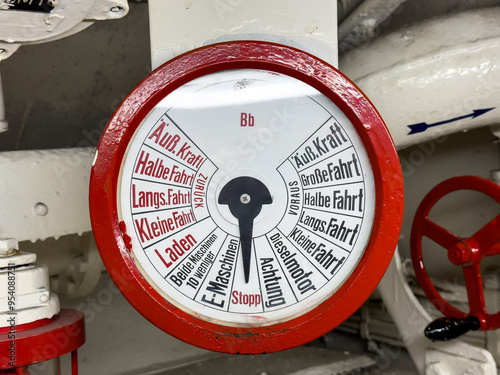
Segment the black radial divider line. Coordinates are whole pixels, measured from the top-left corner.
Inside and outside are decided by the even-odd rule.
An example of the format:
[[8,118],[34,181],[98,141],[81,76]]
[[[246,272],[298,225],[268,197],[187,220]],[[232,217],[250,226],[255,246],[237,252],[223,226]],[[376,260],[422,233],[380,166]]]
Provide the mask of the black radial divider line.
[[316,232],[311,232],[311,228],[309,228],[306,226],[299,224],[297,224],[297,226],[307,231],[316,235],[324,240],[345,251],[350,254],[350,251],[326,238]]
[[148,144],[144,143],[143,145],[160,154],[168,158],[174,162],[179,164],[188,169],[189,169],[194,172],[196,172],[198,171],[189,165],[184,164],[184,162],[182,161],[177,160],[173,158],[169,155]]
[[336,211],[334,212],[330,210],[313,207],[309,205],[304,204],[304,207],[310,210],[315,211],[327,213],[331,214],[332,213],[339,215],[355,218],[360,219],[364,218],[363,217],[363,215],[358,216],[356,215],[344,213],[336,212]]
[[[222,247],[224,246],[221,246],[217,252],[217,253],[215,256],[214,261],[211,266],[209,270],[207,272],[200,285],[200,287],[193,298],[193,301],[194,299],[197,303],[196,299],[201,289],[201,287],[207,278],[212,268],[215,264],[215,261],[222,250]],[[222,242],[222,245],[224,244],[228,237],[227,233],[226,235]],[[216,229],[218,228],[221,229],[218,226]],[[225,233],[224,231],[223,233]]]
[[[229,309],[231,305],[231,294],[233,290],[234,286],[235,279],[236,277],[237,267],[239,255],[241,252],[241,240],[238,239],[238,247],[235,261],[234,265],[232,278],[230,290],[229,299],[227,307],[226,312],[229,312]],[[230,236],[236,238],[238,237]]]
[[217,167],[217,166],[205,153],[186,133],[182,130],[180,126],[177,125],[177,124],[168,113],[163,114],[176,126],[179,130],[192,144],[196,146],[196,147],[202,154],[204,156],[206,160],[210,160],[210,161],[213,165]]
[[333,157],[351,148],[355,148],[354,147],[351,143],[351,145],[346,147],[345,148],[330,155],[326,158],[322,160],[316,162],[312,164],[311,164],[297,172],[300,173],[301,173],[315,166],[320,163],[324,162],[325,160]]
[[331,187],[342,186],[346,185],[363,183],[364,181],[363,179],[359,181],[354,181],[341,183],[335,184],[330,184],[319,186],[303,187],[303,190],[308,190],[321,189]]
[[[199,246],[195,246],[190,252],[191,253],[200,246],[205,241],[216,231],[218,227],[217,227],[209,233],[201,242]],[[165,279],[177,269],[183,262],[182,260],[181,262],[174,267],[170,272],[166,274]],[[185,259],[188,259],[186,258],[190,255],[186,255]]]
[[[266,238],[268,242],[272,252],[275,257],[275,259],[283,274],[285,276],[286,274],[283,269],[283,267],[279,261],[276,253],[268,236],[266,234]],[[296,295],[294,290],[290,282],[289,278],[285,277],[286,280],[292,292],[295,299],[295,303],[299,302],[299,300]],[[278,230],[280,234],[282,232]]]
[[200,223],[210,217],[207,216],[207,217],[200,220],[201,221],[196,221],[193,223],[189,225],[184,227],[180,230],[176,232],[166,236],[153,243],[150,244],[142,248],[145,250],[172,236],[199,223]]
[[142,178],[132,176],[131,180],[136,180],[146,182],[158,184],[175,187],[180,188],[190,189],[190,186],[180,185],[174,183],[170,183],[158,181],[150,180]]
[[189,208],[192,210],[192,206],[190,205],[185,205],[181,206],[177,206],[168,208],[157,209],[154,209],[147,211],[138,212],[132,213],[132,216],[136,215],[147,214],[155,212],[160,212],[172,210],[176,209],[180,209]]
[[329,280],[315,264],[300,250],[302,249],[297,248],[297,246],[290,240],[285,235],[281,230],[277,229],[283,236],[285,239],[286,237],[289,243],[294,247],[297,252],[298,252],[312,265],[320,274],[322,276],[328,281]]
[[[330,113],[330,117],[325,121],[303,142],[294,150],[292,152],[277,168],[281,167],[285,162],[289,160],[290,157],[316,134],[333,116]],[[292,162],[293,169],[297,170],[293,164]]]

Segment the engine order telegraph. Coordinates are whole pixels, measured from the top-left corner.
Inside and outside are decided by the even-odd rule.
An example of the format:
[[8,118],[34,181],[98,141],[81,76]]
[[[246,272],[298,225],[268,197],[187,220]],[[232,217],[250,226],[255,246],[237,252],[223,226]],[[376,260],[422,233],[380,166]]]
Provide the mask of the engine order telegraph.
[[379,282],[395,249],[402,217],[402,179],[397,155],[384,123],[372,105],[352,83],[335,69],[317,58],[292,48],[263,42],[230,42],[194,50],[163,65],[142,81],[122,103],[107,126],[98,148],[91,179],[91,214],[96,240],[107,269],[129,301],[149,320],[165,331],[185,341],[208,349],[232,353],[258,353],[282,350],[308,342],[337,326],[360,306]]

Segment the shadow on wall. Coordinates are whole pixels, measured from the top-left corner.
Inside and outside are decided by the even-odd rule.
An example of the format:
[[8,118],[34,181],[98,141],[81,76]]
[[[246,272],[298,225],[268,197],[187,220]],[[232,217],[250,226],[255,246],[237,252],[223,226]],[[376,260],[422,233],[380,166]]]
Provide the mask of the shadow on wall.
[[1,151],[96,146],[106,123],[116,108],[129,91],[150,72],[149,28],[147,3],[130,3],[130,13],[120,20],[95,22],[92,26],[72,36],[44,44],[23,46],[8,59],[0,63],[6,106],[6,117],[9,124],[9,131],[0,134],[0,147]]

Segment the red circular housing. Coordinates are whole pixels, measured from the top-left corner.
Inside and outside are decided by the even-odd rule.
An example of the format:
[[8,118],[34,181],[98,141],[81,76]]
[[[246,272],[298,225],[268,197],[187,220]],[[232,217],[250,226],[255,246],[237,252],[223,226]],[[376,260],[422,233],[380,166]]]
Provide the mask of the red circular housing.
[[[147,76],[124,100],[111,119],[101,139],[92,171],[90,189],[90,208],[94,235],[107,270],[123,294],[138,311],[159,328],[181,340],[200,347],[220,352],[250,354],[275,352],[310,342],[336,327],[358,309],[378,284],[388,266],[397,243],[403,212],[403,185],[399,161],[391,138],[378,112],[361,91],[335,68],[305,52],[285,46],[262,42],[245,41],[217,44],[195,50],[171,60]],[[136,255],[140,253],[135,244],[140,243],[136,231],[122,220],[119,199],[123,175],[133,173],[124,170],[127,154],[138,137],[142,126],[160,102],[181,87],[211,74],[238,72],[238,70],[267,72],[316,91],[338,108],[359,140],[362,150],[344,151],[351,159],[326,159],[321,162],[329,163],[330,173],[326,170],[297,179],[304,187],[320,178],[333,180],[332,173],[338,173],[340,178],[354,171],[359,174],[360,161],[354,152],[363,153],[370,164],[362,173],[372,176],[372,186],[356,196],[348,190],[342,192],[346,198],[349,192],[351,208],[365,196],[373,197],[365,205],[373,207],[371,216],[367,219],[366,244],[359,251],[359,256],[339,284],[318,301],[283,319],[270,319],[264,324],[256,323],[260,316],[247,314],[249,322],[217,319],[217,309],[212,316],[204,316],[204,308],[193,312],[174,296],[165,295],[144,270],[148,264],[140,264]],[[310,145],[317,144],[317,151],[302,152],[306,163],[328,152],[335,144],[334,134],[340,144],[348,139],[341,130],[335,130],[336,123],[331,121],[331,126],[319,128],[329,132],[330,143],[321,144],[321,138],[311,131]],[[332,219],[328,228],[332,243],[339,239],[353,243],[359,227],[346,228],[348,220]],[[298,271],[288,281],[305,293],[311,289],[311,283],[301,282],[313,272]],[[326,254],[321,258],[326,271],[326,256],[331,276],[348,258]],[[251,305],[261,303],[261,298],[235,291],[231,292],[236,303]],[[258,120],[254,112],[241,113],[238,126],[256,129]],[[271,190],[284,188],[267,182],[267,177],[250,171],[248,181],[264,181]],[[246,269],[247,284],[241,280],[239,285],[246,287],[256,280],[255,273],[262,271],[252,266]],[[223,129],[213,141],[223,142],[237,129]],[[180,255],[189,252],[190,244],[185,238],[176,243]],[[270,199],[266,197],[262,210],[269,218],[274,216]],[[258,237],[266,239],[259,230],[261,223],[256,221],[253,227],[254,247]],[[327,230],[319,226],[308,235],[326,237]],[[270,153],[295,139],[290,139],[260,152]],[[305,187],[297,198],[302,204],[302,214],[306,211],[304,198],[307,193]],[[277,193],[272,204],[285,206],[288,202]],[[176,259],[158,254],[166,268]],[[223,176],[217,190],[239,173]],[[215,293],[204,298],[207,305],[215,305]],[[236,81],[234,90],[247,87],[248,81]],[[298,133],[307,129],[307,122],[294,128]],[[281,259],[293,257],[281,247]],[[289,166],[290,174],[299,177],[300,171]],[[229,217],[220,206],[220,215],[213,209],[211,214]],[[196,128],[191,128],[189,136],[198,137]],[[248,227],[248,219],[240,216],[240,231],[245,219]],[[255,255],[243,262],[256,262]],[[272,245],[277,249],[281,242],[276,240]],[[243,280],[243,266],[237,275]],[[249,197],[242,195],[241,202],[247,202]],[[193,153],[192,166],[198,165]],[[173,121],[162,126],[175,125]],[[184,132],[180,125],[177,131]]]
[[[500,215],[498,215],[482,228],[469,238],[463,238],[447,230],[429,219],[429,213],[436,203],[447,194],[459,190],[471,190],[478,191],[492,198],[500,204],[500,187],[492,181],[474,176],[462,176],[445,180],[433,188],[424,198],[418,208],[414,218],[411,235],[411,253],[413,266],[420,285],[431,302],[447,317],[462,319],[471,316],[478,318],[481,324],[480,330],[490,330],[500,328],[500,312],[489,314],[486,309],[480,266],[481,261],[484,257],[500,254]],[[422,252],[422,236],[427,237],[447,250],[449,260],[454,264],[462,267],[468,296],[469,312],[463,312],[453,306],[441,296],[432,283],[425,268]]]
[[18,369],[20,372],[22,367],[27,366],[56,358],[68,353],[72,352],[72,373],[77,375],[77,349],[85,343],[84,314],[77,310],[61,309],[61,311],[51,319],[45,319],[31,323],[19,326],[14,326],[3,328],[0,332],[0,350],[5,354],[0,357],[0,369]]

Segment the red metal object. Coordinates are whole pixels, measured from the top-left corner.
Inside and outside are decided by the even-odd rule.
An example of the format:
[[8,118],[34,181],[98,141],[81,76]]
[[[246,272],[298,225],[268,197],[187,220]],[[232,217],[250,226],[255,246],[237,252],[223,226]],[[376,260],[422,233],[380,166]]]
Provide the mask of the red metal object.
[[[18,324],[15,328],[16,332],[19,332],[32,329],[37,328],[50,323],[51,322],[55,319],[55,316],[49,319],[43,319],[35,321],[30,323],[19,325]],[[10,331],[10,327],[1,327],[0,330],[0,335],[8,333]]]
[[72,375],[78,375],[76,350],[85,343],[84,314],[76,310],[62,309],[54,318],[44,320],[45,324],[41,325],[37,324],[33,325],[31,329],[16,330],[11,330],[7,333],[0,334],[0,350],[3,354],[0,357],[0,369],[12,370],[16,374],[21,374],[25,373],[23,367],[56,358],[68,353],[72,352]]
[[[369,296],[382,277],[392,257],[398,238],[403,212],[403,186],[399,161],[391,138],[380,116],[374,107],[355,85],[333,67],[311,55],[290,47],[268,43],[251,41],[222,43],[194,50],[166,63],[146,77],[128,96],[114,114],[101,139],[95,164],[92,170],[90,190],[90,207],[94,234],[105,265],[120,290],[136,309],[159,328],[188,343],[215,351],[246,354],[269,353],[294,347],[311,341],[331,330],[355,312]],[[353,124],[364,144],[371,162],[375,179],[376,209],[372,232],[366,250],[354,271],[342,286],[326,301],[307,313],[287,321],[265,326],[226,326],[203,320],[180,309],[167,301],[153,288],[134,263],[120,227],[117,211],[117,188],[120,168],[128,145],[142,121],[160,100],[187,82],[207,74],[232,69],[262,69],[287,75],[303,81],[318,90],[338,106]]]
[[[496,202],[500,203],[500,187],[492,181],[474,176],[464,176],[449,179],[439,184],[428,193],[419,206],[414,219],[411,235],[411,253],[413,266],[419,283],[429,299],[445,316],[464,319],[468,316],[476,316],[480,321],[482,330],[490,330],[500,328],[500,312],[491,315],[486,311],[480,266],[481,261],[484,257],[500,254],[500,214],[469,238],[463,238],[456,235],[446,229],[431,221],[428,216],[433,206],[444,196],[454,191],[461,190],[473,190],[481,192],[493,198]],[[422,253],[422,236],[427,237],[447,250],[449,259],[453,264],[462,266],[468,297],[470,312],[466,313],[461,311],[454,307],[441,296],[432,283],[425,268]]]

